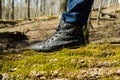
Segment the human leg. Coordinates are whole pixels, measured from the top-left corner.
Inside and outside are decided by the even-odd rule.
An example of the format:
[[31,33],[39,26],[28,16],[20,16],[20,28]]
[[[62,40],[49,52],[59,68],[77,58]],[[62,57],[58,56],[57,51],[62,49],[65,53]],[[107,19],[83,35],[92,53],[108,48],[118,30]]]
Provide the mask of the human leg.
[[62,19],[66,22],[68,23],[72,23],[82,25],[86,24],[88,19],[89,14],[91,10],[91,7],[93,3],[93,0],[69,0],[68,3],[67,8],[68,6],[68,12],[64,12],[62,15]]

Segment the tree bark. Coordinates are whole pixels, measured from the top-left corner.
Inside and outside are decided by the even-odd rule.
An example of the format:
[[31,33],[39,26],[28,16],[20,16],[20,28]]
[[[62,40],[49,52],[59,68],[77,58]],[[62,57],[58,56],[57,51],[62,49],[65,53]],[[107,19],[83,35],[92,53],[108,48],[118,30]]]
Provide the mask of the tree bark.
[[14,20],[14,0],[12,0],[12,10],[11,15],[11,19]]
[[35,17],[38,17],[38,2],[40,1],[37,0],[36,3],[36,8]]
[[108,10],[109,12],[111,0],[109,0],[108,3]]
[[60,3],[61,1],[61,6],[60,4],[61,8],[60,7],[61,11],[67,11],[67,4],[68,0],[61,0]]
[[67,4],[68,0],[65,0],[64,9],[64,11],[67,11]]
[[102,6],[103,0],[101,0],[99,7],[99,9],[97,17],[97,25],[101,24],[99,23],[101,14],[102,12]]
[[114,15],[116,15],[116,11],[118,4],[118,0],[115,0],[115,6],[114,11]]
[[30,0],[28,0],[27,4],[28,2],[28,19],[30,19],[31,18],[30,13]]
[[2,0],[0,0],[0,19],[2,19]]

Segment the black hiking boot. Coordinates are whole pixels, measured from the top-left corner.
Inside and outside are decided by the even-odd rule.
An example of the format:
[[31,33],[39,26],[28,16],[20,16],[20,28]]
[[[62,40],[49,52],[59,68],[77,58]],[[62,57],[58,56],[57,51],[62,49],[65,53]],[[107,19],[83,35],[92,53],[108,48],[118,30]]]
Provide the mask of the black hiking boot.
[[34,44],[30,47],[31,49],[36,51],[41,52],[41,51],[46,52],[60,50],[62,48],[77,48],[83,45],[85,45],[85,41],[83,35],[82,28],[83,26],[73,24],[69,23],[65,23],[65,22],[61,20],[60,24],[59,24],[58,28],[54,34],[49,38],[42,42]]

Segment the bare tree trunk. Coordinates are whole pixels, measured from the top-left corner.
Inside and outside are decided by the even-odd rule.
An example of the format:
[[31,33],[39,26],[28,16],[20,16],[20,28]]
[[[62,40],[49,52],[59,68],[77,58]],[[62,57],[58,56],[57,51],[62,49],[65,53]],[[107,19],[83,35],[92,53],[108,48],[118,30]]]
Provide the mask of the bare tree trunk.
[[118,0],[115,0],[115,4],[114,15],[116,15],[116,11],[118,4]]
[[46,16],[46,2],[47,1],[43,0],[43,11]]
[[5,0],[2,0],[2,19],[5,19],[6,10],[5,9]]
[[102,6],[103,0],[101,0],[98,13],[97,18],[97,23],[99,26],[100,22],[99,24],[101,14],[102,12]]
[[103,6],[105,9],[106,5],[106,3],[105,5],[106,1],[107,0],[103,0]]
[[28,19],[30,19],[31,18],[30,13],[30,1],[32,0],[28,0],[27,4],[28,2]]
[[14,0],[12,0],[12,10],[11,15],[11,19],[14,20]]
[[7,7],[4,8],[6,8],[6,12],[5,19],[9,20],[10,18],[10,4],[11,0],[10,0],[8,1],[7,2]]
[[61,5],[59,6],[61,6],[60,10],[63,11],[67,11],[67,4],[68,0],[61,0],[60,3],[61,1]]
[[64,11],[67,11],[67,4],[68,0],[65,0]]
[[108,3],[108,11],[109,11],[111,0],[109,0]]
[[39,0],[41,1],[40,4],[40,10],[42,16],[44,14],[45,16],[45,0]]
[[28,0],[25,0],[25,6],[26,4],[25,8],[26,6],[25,13],[25,19],[28,19]]
[[40,1],[37,0],[36,3],[36,8],[35,17],[38,17],[38,2]]
[[42,0],[40,0],[40,14],[41,16],[42,6]]
[[0,19],[2,19],[2,0],[0,0]]

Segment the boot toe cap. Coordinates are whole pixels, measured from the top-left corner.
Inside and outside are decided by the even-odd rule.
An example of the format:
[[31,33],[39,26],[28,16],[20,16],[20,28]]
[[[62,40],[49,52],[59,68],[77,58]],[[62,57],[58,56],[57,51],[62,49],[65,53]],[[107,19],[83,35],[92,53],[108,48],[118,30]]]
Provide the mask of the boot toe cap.
[[34,44],[33,43],[30,47],[31,50],[34,50],[39,52],[40,50],[41,48],[42,50],[42,46],[38,43]]

